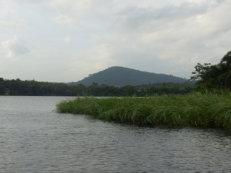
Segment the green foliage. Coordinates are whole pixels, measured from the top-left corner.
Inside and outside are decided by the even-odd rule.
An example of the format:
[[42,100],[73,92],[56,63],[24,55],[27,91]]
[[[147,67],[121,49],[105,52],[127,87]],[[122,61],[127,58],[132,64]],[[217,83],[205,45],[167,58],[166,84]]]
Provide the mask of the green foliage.
[[5,80],[1,78],[3,80],[0,80],[0,95],[29,95],[34,96],[39,95],[43,96],[44,95],[50,96],[51,95],[64,96],[62,95],[67,96],[76,95],[74,91],[78,88],[61,83],[52,83],[46,82],[28,81],[23,81],[19,79],[13,80]]
[[216,64],[217,65],[212,65],[208,63],[206,63],[203,65],[199,63],[195,66],[195,70],[191,79],[196,80],[197,80],[197,85],[199,90],[204,91],[202,90],[218,89],[222,89],[226,88],[227,89],[231,89],[231,52],[229,52],[221,59],[220,63]]
[[14,80],[5,80],[2,78],[0,78],[0,95],[29,95],[34,96],[38,95],[42,96],[46,95],[47,96],[54,96],[52,95],[59,96],[135,96],[133,95],[140,96],[151,95],[155,94],[172,93],[183,94],[191,92],[193,89],[193,85],[183,84],[161,84],[142,86],[127,86],[119,87],[103,85],[98,85],[96,82],[89,86],[85,86],[80,84],[78,85],[72,85],[61,83],[38,82],[36,81],[21,81],[20,79]]
[[207,94],[196,93],[185,95],[167,95],[139,98],[135,97],[115,98],[79,98],[73,101],[64,102],[57,105],[57,111],[61,113],[88,114],[96,118],[105,120],[144,126],[152,126],[166,125],[170,127],[191,127],[216,128],[231,129],[231,92],[224,92],[219,94],[205,93]]

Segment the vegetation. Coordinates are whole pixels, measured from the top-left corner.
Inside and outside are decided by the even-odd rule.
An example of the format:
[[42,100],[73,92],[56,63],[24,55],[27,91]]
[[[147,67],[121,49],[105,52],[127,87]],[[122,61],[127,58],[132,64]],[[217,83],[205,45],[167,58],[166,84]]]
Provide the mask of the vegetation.
[[210,63],[206,63],[203,65],[199,63],[195,66],[195,71],[192,73],[195,74],[191,77],[193,80],[197,80],[197,89],[201,91],[207,90],[222,89],[226,89],[231,90],[231,51],[224,56],[218,64],[212,65]]
[[38,96],[38,95],[42,96],[46,95],[47,96],[55,96],[53,95],[62,96],[69,96],[74,95],[75,91],[76,92],[74,87],[61,83],[38,82],[36,81],[23,81],[19,79],[15,80],[5,80],[2,78],[0,78],[0,95],[21,95]]
[[[111,67],[107,69],[91,75],[88,77],[78,82],[77,83],[77,84],[82,84],[88,86],[92,84],[93,83],[103,84],[111,86],[118,86],[120,87],[128,85],[136,86],[139,85],[147,84],[168,83],[182,83],[186,82],[186,80],[182,78],[170,75],[162,74],[151,73],[132,69],[123,67],[118,67],[114,66],[116,67]],[[76,84],[76,83],[72,83],[72,84]]]
[[[166,125],[170,127],[194,127],[231,129],[231,91],[230,93],[231,85],[231,52],[228,52],[222,59],[219,64],[214,65],[208,64],[203,65],[198,63],[193,74],[192,79],[196,80],[197,89],[201,92],[184,95],[172,95],[167,90],[163,90],[166,95],[159,96],[138,98],[139,97],[121,98],[105,98],[101,99],[93,98],[79,98],[73,101],[64,102],[57,105],[57,111],[63,113],[86,114],[91,115],[96,118],[105,120],[144,126],[149,126]],[[147,95],[151,95],[157,91],[150,86],[146,87],[145,91]],[[137,89],[129,87],[126,91],[130,96]],[[143,92],[142,86],[138,91]],[[162,84],[161,89],[167,86],[163,85]],[[150,88],[154,92],[148,92]]]
[[23,81],[19,79],[15,80],[6,80],[0,77],[0,95],[29,95],[34,96],[38,95],[43,96],[47,95],[48,96],[106,96],[143,96],[157,94],[171,93],[180,94],[185,94],[191,92],[194,88],[193,83],[175,84],[171,83],[163,84],[150,85],[136,86],[127,86],[119,87],[103,85],[98,85],[96,82],[89,86],[85,86],[80,84],[78,85],[73,85],[61,83],[38,82],[36,81]]
[[60,103],[57,107],[58,112],[62,113],[85,114],[91,115],[96,118],[109,121],[145,126],[150,126],[165,125],[171,127],[183,127],[187,126],[189,127],[216,128],[231,129],[231,92],[227,92],[219,95],[208,93],[206,94],[196,93],[185,95],[167,95],[139,98],[105,98],[101,99],[95,98],[78,98],[73,101],[68,101]]

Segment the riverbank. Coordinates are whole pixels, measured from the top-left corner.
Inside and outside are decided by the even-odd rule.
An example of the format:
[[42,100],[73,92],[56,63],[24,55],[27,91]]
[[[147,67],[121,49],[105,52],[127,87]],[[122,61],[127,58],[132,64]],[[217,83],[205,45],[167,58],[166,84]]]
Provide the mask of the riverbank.
[[77,98],[76,100],[63,102],[57,105],[57,111],[61,113],[86,114],[102,120],[124,123],[143,126],[151,126],[151,127],[163,125],[170,127],[189,127],[212,128],[216,128],[231,129],[231,92],[226,92],[222,94],[206,94],[196,93],[185,95],[166,95],[141,98],[128,97],[122,98]]

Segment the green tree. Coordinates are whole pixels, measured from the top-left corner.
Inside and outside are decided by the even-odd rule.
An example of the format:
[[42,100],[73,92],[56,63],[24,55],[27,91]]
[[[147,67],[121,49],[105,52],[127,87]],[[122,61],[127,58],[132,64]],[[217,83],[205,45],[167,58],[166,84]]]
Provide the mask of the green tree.
[[212,65],[209,63],[202,64],[198,63],[195,67],[195,72],[194,70],[193,75],[191,78],[192,80],[196,80],[197,82],[198,89],[204,89],[219,88],[217,89],[226,88],[231,89],[231,51],[224,56],[218,64]]

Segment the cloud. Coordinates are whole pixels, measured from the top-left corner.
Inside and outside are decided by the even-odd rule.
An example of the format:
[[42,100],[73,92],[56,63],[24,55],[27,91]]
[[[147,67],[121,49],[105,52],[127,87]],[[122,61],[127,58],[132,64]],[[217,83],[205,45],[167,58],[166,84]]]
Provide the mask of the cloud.
[[70,44],[71,42],[71,37],[68,36],[64,38],[64,42],[67,44]]
[[73,23],[73,19],[70,17],[66,15],[62,14],[60,15],[55,17],[53,20],[55,23],[63,25],[71,25]]
[[[194,67],[197,62],[216,62],[230,49],[231,41],[229,38],[231,33],[231,24],[229,20],[231,2],[230,0],[149,0],[142,1],[138,0],[32,0],[12,0],[0,1],[0,27],[5,29],[0,31],[0,41],[2,49],[7,57],[12,57],[25,54],[30,51],[30,54],[24,56],[17,61],[32,63],[31,68],[37,75],[41,74],[40,80],[48,80],[48,76],[38,69],[43,69],[47,62],[52,63],[53,73],[49,74],[49,80],[77,80],[89,74],[113,65],[119,65],[159,73],[170,73],[184,77],[189,77]],[[23,40],[29,40],[37,49],[29,50],[27,45]],[[27,32],[21,27],[24,22],[28,25]],[[39,63],[34,63],[30,56],[36,57]],[[49,64],[46,68],[46,74],[51,69]],[[16,34],[18,37],[11,37]],[[27,76],[31,75],[28,71]]]
[[176,20],[189,17],[203,13],[205,13],[208,8],[207,6],[200,6],[193,3],[184,3],[179,6],[175,6],[171,5],[165,6],[162,8],[154,10],[151,8],[141,8],[135,7],[124,9],[124,10],[120,12],[121,17],[123,17],[124,16],[126,20],[124,21],[129,23],[130,20],[134,20],[134,23],[138,23],[138,24],[142,21],[147,22],[145,21],[154,20]]
[[[108,53],[101,61],[91,60],[97,63],[91,65],[92,69],[96,69],[96,64],[98,68],[106,67],[114,62],[117,65],[129,66],[150,71],[176,74],[185,77],[189,77],[194,66],[198,62],[213,62],[220,58],[229,48],[227,38],[231,25],[227,16],[231,15],[229,8],[231,5],[230,1],[218,0],[172,0],[162,1],[154,0],[140,1],[139,0],[111,1],[97,0],[80,13],[71,10],[68,12],[62,9],[63,14],[67,14],[81,21],[78,15],[84,16],[85,22],[92,24],[96,18],[99,26],[106,31],[94,35],[95,26],[93,24],[92,33],[94,42],[101,51],[99,56],[103,56],[102,52]],[[87,54],[83,57],[89,58],[95,55],[95,51],[88,51],[94,49],[89,47]],[[226,45],[222,44],[226,39]],[[100,6],[97,4],[105,4]],[[70,1],[65,4],[68,5]],[[60,6],[55,7],[60,8]]]
[[3,1],[0,1],[0,27],[3,28],[13,28],[24,27],[25,29],[26,25],[25,27],[25,22],[20,15],[16,10],[14,5],[11,6],[11,4],[4,3]]
[[21,40],[16,36],[14,36],[14,37],[8,40],[3,41],[2,40],[1,45],[5,53],[8,58],[11,58],[18,55],[22,55],[28,53],[29,51],[29,50],[26,46],[25,42]]
[[[197,4],[199,3],[185,1],[180,4],[167,4],[160,8],[156,9],[152,7],[141,8],[137,6],[129,7],[125,8],[118,13],[116,22],[114,23],[117,25],[116,29],[122,31],[135,32],[133,31],[142,32],[149,32],[155,30],[167,30],[169,27],[174,29],[174,25],[183,24],[179,22],[183,22],[185,24],[195,19],[196,17],[206,15],[210,10],[215,8],[221,3],[214,3],[214,0],[207,3]],[[184,28],[184,25],[179,26]]]
[[48,3],[51,8],[56,9],[59,13],[64,14],[68,14],[83,15],[87,13],[92,9],[94,4],[94,0],[49,0]]
[[197,3],[184,1],[184,3],[178,4],[166,5],[159,9],[155,10],[151,7],[147,8],[133,7],[125,8],[118,13],[116,20],[111,27],[111,32],[102,36],[96,37],[96,42],[101,42],[108,45],[113,48],[112,57],[117,60],[118,63],[136,67],[137,69],[143,68],[151,71],[155,71],[155,68],[164,73],[171,73],[185,77],[189,77],[194,67],[197,62],[214,62],[219,60],[230,48],[231,41],[228,38],[231,31],[231,24],[228,17],[231,13],[229,9],[231,5],[231,1],[197,1]]

